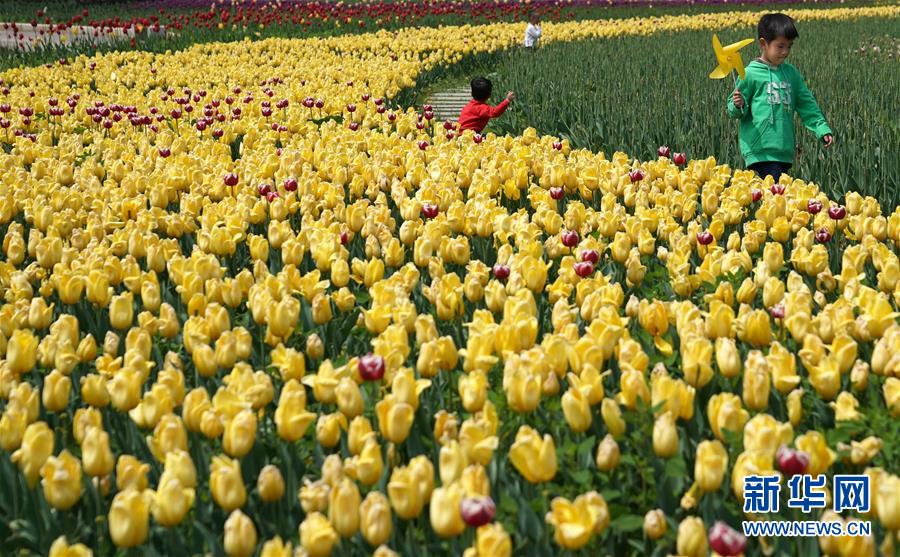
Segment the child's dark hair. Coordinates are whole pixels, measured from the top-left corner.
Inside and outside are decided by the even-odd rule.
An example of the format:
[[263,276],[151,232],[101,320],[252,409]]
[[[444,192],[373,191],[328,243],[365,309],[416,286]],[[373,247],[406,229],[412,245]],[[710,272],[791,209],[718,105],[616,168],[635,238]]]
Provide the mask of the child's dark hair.
[[492,84],[490,80],[484,77],[476,77],[471,82],[471,92],[473,99],[480,101],[485,101],[490,98],[492,91]]
[[784,38],[788,40],[793,40],[800,37],[792,18],[782,13],[771,13],[763,16],[758,23],[758,38],[763,39],[770,42],[778,38]]

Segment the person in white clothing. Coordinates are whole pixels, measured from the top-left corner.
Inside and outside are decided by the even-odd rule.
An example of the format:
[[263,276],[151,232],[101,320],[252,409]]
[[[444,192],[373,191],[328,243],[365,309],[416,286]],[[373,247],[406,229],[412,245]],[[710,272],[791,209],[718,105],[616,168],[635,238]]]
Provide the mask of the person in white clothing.
[[536,48],[542,34],[541,24],[538,16],[533,14],[530,19],[525,31],[524,44],[525,48]]

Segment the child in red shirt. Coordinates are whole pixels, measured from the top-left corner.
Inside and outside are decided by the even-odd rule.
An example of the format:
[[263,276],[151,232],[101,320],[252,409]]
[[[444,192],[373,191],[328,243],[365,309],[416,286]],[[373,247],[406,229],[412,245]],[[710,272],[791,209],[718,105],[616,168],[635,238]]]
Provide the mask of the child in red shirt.
[[477,77],[471,81],[471,90],[473,99],[463,108],[458,119],[459,131],[470,130],[480,133],[486,126],[489,120],[501,116],[515,97],[515,93],[511,91],[507,93],[506,98],[496,106],[490,106],[485,102],[491,97],[492,85],[491,81],[483,77]]

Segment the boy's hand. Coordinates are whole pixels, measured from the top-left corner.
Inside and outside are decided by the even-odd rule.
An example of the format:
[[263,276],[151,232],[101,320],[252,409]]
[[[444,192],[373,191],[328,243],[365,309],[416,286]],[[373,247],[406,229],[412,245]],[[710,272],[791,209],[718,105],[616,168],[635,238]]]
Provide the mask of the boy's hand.
[[824,148],[827,149],[832,147],[834,143],[834,139],[833,135],[829,134],[823,137],[824,144]]
[[512,91],[508,91],[506,95],[506,100],[512,102],[510,101],[514,101],[516,97],[516,94]]
[[735,89],[732,95],[732,100],[734,105],[739,109],[743,109],[745,104],[743,96],[739,90]]

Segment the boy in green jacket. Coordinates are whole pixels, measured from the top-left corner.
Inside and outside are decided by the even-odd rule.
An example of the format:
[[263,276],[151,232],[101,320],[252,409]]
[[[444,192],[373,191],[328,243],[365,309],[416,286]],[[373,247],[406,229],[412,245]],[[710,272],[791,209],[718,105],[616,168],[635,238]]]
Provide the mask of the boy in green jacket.
[[738,80],[736,88],[728,102],[728,116],[740,120],[739,136],[741,151],[747,167],[762,177],[771,175],[775,182],[792,166],[795,152],[793,113],[795,109],[805,126],[824,142],[825,149],[834,144],[834,136],[812,94],[807,87],[799,71],[792,65],[785,62],[794,41],[799,35],[792,19],[785,14],[765,14],[758,23],[758,37],[762,55],[747,65],[745,79]]

